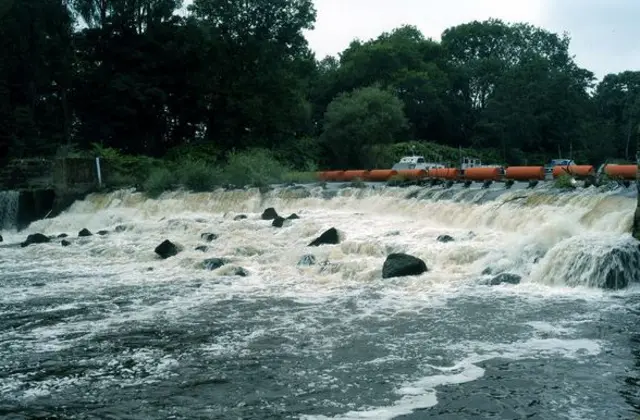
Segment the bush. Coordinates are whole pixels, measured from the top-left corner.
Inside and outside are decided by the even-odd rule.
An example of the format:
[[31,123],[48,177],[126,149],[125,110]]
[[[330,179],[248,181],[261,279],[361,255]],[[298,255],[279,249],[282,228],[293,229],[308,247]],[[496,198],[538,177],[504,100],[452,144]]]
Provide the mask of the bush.
[[146,181],[144,182],[143,187],[146,194],[151,198],[157,198],[164,192],[172,189],[177,185],[175,176],[168,168],[160,168],[152,171]]
[[568,174],[564,173],[558,177],[554,182],[554,186],[555,188],[566,189],[572,189],[577,187],[574,183],[574,179]]
[[278,161],[269,150],[259,149],[255,149],[246,151],[229,154],[228,162],[225,166],[223,172],[223,178],[229,183],[237,186],[250,185],[259,187],[274,183],[284,182],[287,174],[290,170],[287,166]]
[[184,161],[180,163],[179,170],[179,179],[181,184],[187,189],[194,192],[202,192],[211,191],[221,184],[221,172],[219,168],[203,161]]

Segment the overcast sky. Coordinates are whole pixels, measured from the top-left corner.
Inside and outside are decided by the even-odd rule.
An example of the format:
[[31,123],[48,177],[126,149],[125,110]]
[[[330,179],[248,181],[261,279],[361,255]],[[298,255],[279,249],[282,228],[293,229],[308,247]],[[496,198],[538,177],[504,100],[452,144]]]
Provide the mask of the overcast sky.
[[484,20],[492,17],[511,22],[527,22],[558,33],[568,32],[571,37],[571,51],[579,65],[593,71],[599,79],[607,73],[615,73],[627,70],[640,70],[640,0],[314,0],[317,12],[315,29],[307,33],[307,38],[318,59],[328,55],[335,55],[345,49],[354,38],[366,40],[404,24],[416,25],[425,36],[438,40],[446,28],[474,20]]

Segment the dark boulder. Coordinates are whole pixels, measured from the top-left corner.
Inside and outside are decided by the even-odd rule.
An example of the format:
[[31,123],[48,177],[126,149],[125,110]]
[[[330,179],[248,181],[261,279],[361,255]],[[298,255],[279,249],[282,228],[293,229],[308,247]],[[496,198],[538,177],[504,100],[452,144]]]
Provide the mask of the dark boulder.
[[277,216],[274,220],[273,218],[272,226],[280,228],[284,226],[285,220],[283,217]]
[[326,244],[334,245],[340,243],[340,236],[338,230],[333,227],[322,233],[319,237],[313,240],[308,246],[318,246]]
[[454,241],[454,238],[449,235],[441,235],[437,237],[437,241],[444,243],[446,243]]
[[33,244],[37,244],[48,243],[52,240],[49,237],[43,234],[39,233],[29,234],[25,241],[21,243],[21,247],[25,247],[30,245]]
[[204,245],[201,245],[196,247],[195,248],[196,251],[206,252],[208,251],[208,247]]
[[155,248],[154,252],[158,255],[163,259],[165,259],[177,255],[180,251],[180,247],[168,240],[164,240],[162,243]]
[[285,219],[292,220],[300,219],[300,217],[295,213],[293,213],[290,215]]
[[519,284],[521,280],[521,276],[515,274],[509,273],[501,273],[490,280],[488,284],[490,285],[511,284],[515,285]]
[[106,230],[101,230],[97,232],[98,235],[103,236],[107,235],[109,232]]
[[3,242],[3,238],[1,234],[0,237],[0,242]]
[[249,276],[249,272],[245,269],[241,267],[237,267],[233,270],[232,274],[236,276],[245,277]]
[[208,242],[212,242],[212,241],[217,239],[218,237],[218,235],[213,233],[202,233],[200,238]]
[[297,264],[299,266],[310,266],[315,265],[316,261],[316,257],[314,255],[308,254],[307,255],[303,255],[300,259]]
[[121,233],[126,231],[127,229],[127,227],[123,225],[120,225],[116,226],[115,229],[114,229],[116,233]]
[[78,233],[78,237],[87,237],[92,236],[92,234],[88,229],[84,228]]
[[70,246],[71,244],[71,242],[65,239],[64,238],[61,242],[61,245],[64,247]]
[[271,220],[275,219],[279,217],[276,211],[273,207],[272,207],[265,209],[262,214],[261,217],[262,220]]
[[235,216],[233,220],[236,221],[247,219],[247,216],[243,214],[241,214],[236,216]]
[[69,236],[65,233],[62,233],[58,235],[57,234],[57,238],[61,239],[66,238]]
[[203,268],[207,270],[215,270],[221,267],[226,264],[227,264],[228,260],[221,258],[210,258],[205,260],[204,260],[202,264]]
[[416,257],[402,253],[389,254],[383,265],[382,272],[382,278],[388,278],[408,276],[419,275],[429,270],[428,269],[424,261]]

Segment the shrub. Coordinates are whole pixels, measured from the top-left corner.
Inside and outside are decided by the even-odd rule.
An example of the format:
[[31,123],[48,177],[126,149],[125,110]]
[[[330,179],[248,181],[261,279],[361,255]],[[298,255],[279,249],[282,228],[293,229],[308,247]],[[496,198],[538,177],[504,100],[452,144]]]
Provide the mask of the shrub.
[[570,188],[572,189],[577,187],[574,183],[574,179],[568,174],[564,173],[558,177],[554,182],[554,187],[556,188],[565,189]]
[[152,171],[146,181],[144,182],[143,187],[146,194],[151,198],[157,198],[164,192],[172,189],[177,185],[175,176],[168,168],[160,168]]
[[260,149],[255,149],[234,153],[229,154],[228,162],[224,168],[223,177],[228,183],[239,186],[246,185],[261,186],[265,186],[269,184],[283,182],[286,178],[289,168],[278,161],[268,150]]
[[181,162],[178,170],[180,183],[187,189],[194,192],[201,192],[212,191],[217,186],[221,184],[221,172],[219,168],[209,163],[202,161],[184,161]]

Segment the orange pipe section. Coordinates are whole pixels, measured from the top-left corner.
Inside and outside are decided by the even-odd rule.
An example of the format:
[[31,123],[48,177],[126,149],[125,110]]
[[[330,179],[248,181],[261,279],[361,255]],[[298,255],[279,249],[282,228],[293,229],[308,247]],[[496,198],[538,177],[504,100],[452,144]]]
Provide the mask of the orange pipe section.
[[543,166],[512,166],[505,169],[505,178],[507,179],[520,181],[541,180],[545,180],[545,171]]
[[364,181],[366,179],[367,173],[369,171],[363,170],[345,170],[347,171],[343,171],[340,175],[340,181],[346,182],[350,182],[356,180]]
[[554,179],[564,174],[568,174],[575,177],[584,177],[591,176],[595,174],[595,170],[593,166],[589,165],[572,165],[568,166],[555,166],[552,173]]
[[487,181],[489,180],[496,181],[500,180],[501,176],[501,172],[499,168],[495,167],[477,167],[473,168],[465,169],[464,176],[465,180],[478,181]]
[[321,172],[319,177],[321,181],[330,182],[335,181],[339,181],[341,178],[341,176],[344,171],[323,171],[325,172]]
[[434,178],[452,180],[457,180],[459,177],[459,170],[456,168],[435,168],[428,171],[428,175],[430,178]]
[[414,169],[412,170],[401,170],[397,171],[399,176],[405,178],[405,179],[414,180],[426,178],[428,174],[426,170],[422,169]]
[[372,170],[367,172],[365,180],[372,182],[384,182],[388,180],[393,176],[398,175],[398,172],[395,170]]
[[605,165],[604,171],[607,176],[611,178],[627,180],[635,180],[637,175],[638,167],[635,165]]

